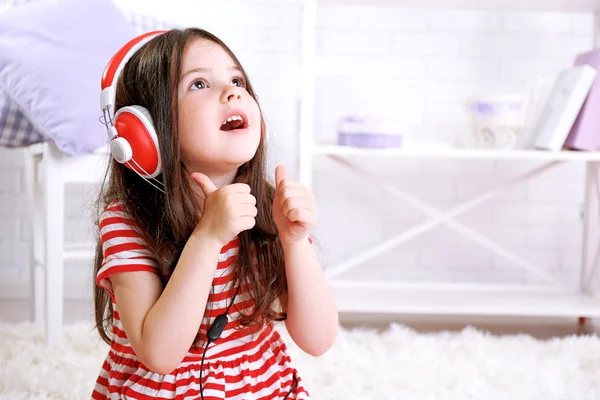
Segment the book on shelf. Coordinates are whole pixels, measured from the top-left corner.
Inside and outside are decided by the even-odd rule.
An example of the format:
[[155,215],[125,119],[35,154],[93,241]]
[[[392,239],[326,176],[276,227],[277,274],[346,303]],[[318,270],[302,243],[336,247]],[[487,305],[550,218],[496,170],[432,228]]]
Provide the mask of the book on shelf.
[[[598,151],[600,146],[600,79],[596,79],[592,86],[570,133],[565,143],[564,148],[569,150],[586,151]],[[600,68],[600,49],[596,49],[591,51],[578,55],[575,61],[575,65],[589,65],[593,67],[597,70]]]
[[561,71],[558,76],[532,132],[532,147],[536,149],[555,151],[562,150],[594,82],[598,71],[590,65],[575,65]]

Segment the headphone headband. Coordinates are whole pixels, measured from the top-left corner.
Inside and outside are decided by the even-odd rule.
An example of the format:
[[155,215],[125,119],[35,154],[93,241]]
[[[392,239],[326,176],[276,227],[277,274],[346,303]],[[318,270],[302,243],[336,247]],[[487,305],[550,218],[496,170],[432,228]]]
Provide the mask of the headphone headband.
[[168,31],[160,30],[145,33],[131,40],[118,50],[109,61],[104,70],[101,81],[101,107],[103,115],[102,120],[106,127],[110,139],[110,151],[114,159],[135,172],[162,192],[158,186],[151,183],[150,179],[155,180],[162,187],[162,183],[155,179],[162,171],[159,143],[150,113],[146,108],[138,105],[130,105],[120,108],[113,116],[110,109],[114,107],[116,92],[115,88],[120,74],[126,64],[135,53],[149,41]]
[[145,33],[131,40],[122,47],[109,61],[103,73],[101,81],[101,109],[105,110],[114,105],[115,96],[116,96],[115,86],[119,76],[124,66],[129,60],[142,46],[155,37],[166,32],[166,30],[159,30]]

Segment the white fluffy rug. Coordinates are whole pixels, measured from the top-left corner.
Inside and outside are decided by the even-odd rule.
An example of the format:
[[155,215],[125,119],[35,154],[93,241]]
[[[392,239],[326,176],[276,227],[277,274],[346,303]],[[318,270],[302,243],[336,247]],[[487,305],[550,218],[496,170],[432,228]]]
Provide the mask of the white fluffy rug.
[[[324,356],[316,359],[302,354],[288,341],[292,355],[314,399],[348,399],[467,400],[534,400],[600,400],[600,339],[595,336],[574,336],[566,338],[540,341],[528,336],[511,336],[497,337],[469,328],[457,333],[420,334],[400,325],[395,325],[381,334],[371,330],[342,330],[334,347]],[[29,324],[12,325],[0,324],[0,398],[13,400],[26,399],[88,399],[96,377],[107,349],[92,332],[90,322],[81,322],[66,329],[63,348],[51,349],[44,346],[40,328]]]

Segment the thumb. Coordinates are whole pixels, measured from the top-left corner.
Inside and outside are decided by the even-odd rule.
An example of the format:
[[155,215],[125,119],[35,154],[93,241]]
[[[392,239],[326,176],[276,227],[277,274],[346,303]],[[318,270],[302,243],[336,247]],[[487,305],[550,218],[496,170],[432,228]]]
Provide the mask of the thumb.
[[208,176],[202,173],[199,173],[195,172],[191,174],[191,178],[200,185],[200,186],[206,197],[207,197],[212,193],[217,190],[216,186]]
[[278,167],[277,165],[275,172],[276,188],[279,187],[280,184],[283,179],[285,179],[287,174],[286,171],[285,167],[281,165],[279,165]]

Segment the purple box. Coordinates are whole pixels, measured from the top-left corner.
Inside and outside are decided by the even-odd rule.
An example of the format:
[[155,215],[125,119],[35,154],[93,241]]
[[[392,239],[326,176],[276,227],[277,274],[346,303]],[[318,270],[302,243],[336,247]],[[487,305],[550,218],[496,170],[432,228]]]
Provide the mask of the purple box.
[[364,148],[382,148],[401,147],[402,143],[402,136],[394,134],[385,134],[353,133],[348,133],[340,132],[338,135],[338,145],[349,146]]
[[[596,151],[599,149],[600,141],[600,79],[596,78],[576,120],[575,121],[563,147],[566,149],[585,151]],[[600,49],[581,54],[575,59],[575,65],[582,65],[587,64],[599,71],[600,65]]]

